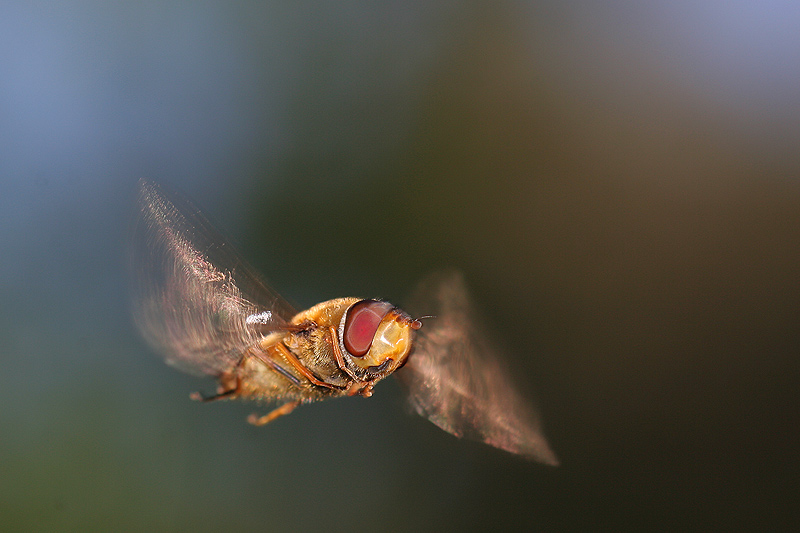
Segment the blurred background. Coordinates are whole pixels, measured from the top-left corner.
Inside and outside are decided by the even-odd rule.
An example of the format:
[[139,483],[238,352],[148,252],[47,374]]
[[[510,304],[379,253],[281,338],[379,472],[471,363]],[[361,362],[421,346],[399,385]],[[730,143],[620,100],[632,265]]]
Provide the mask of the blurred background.
[[[394,530],[398,531],[785,528],[797,523],[800,302],[800,6],[790,1],[566,2],[532,2],[193,2],[4,2],[0,8],[0,354],[0,522],[3,530]],[[265,428],[244,423],[254,404],[190,402],[189,393],[215,386],[170,369],[140,339],[129,318],[125,258],[138,178],[159,180],[191,197],[280,292],[303,308],[337,296],[383,297],[399,303],[428,271],[446,266],[463,270],[491,329],[503,345],[520,388],[536,400],[560,468],[532,464],[479,444],[459,441],[407,412],[399,385],[382,381],[372,399],[345,399],[305,407]]]

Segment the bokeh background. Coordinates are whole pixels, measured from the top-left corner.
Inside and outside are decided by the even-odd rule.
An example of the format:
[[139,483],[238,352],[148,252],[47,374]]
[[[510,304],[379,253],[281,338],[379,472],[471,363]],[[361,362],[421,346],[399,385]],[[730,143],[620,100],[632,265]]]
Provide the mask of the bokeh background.
[[[791,1],[405,2],[2,2],[0,19],[0,525],[4,531],[109,530],[405,531],[531,530],[785,529],[797,524],[800,296],[800,6]],[[427,271],[448,265],[464,271],[491,329],[505,348],[519,386],[537,401],[560,468],[532,464],[481,445],[457,440],[407,412],[395,381],[380,383],[373,399],[346,399],[306,407],[266,428],[253,428],[243,421],[255,406],[236,403],[201,405],[188,400],[189,392],[214,386],[168,368],[138,337],[128,314],[126,252],[137,181],[144,176],[164,182],[193,198],[279,291],[302,307],[336,296],[386,297],[399,303]]]

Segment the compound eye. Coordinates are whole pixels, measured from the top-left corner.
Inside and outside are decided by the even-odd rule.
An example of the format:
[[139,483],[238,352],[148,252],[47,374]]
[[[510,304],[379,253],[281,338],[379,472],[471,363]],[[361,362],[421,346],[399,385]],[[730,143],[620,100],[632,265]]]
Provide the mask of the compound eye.
[[374,300],[361,300],[351,306],[348,310],[343,332],[343,341],[345,349],[354,357],[363,357],[369,352],[376,332],[382,320],[394,307],[391,303]]

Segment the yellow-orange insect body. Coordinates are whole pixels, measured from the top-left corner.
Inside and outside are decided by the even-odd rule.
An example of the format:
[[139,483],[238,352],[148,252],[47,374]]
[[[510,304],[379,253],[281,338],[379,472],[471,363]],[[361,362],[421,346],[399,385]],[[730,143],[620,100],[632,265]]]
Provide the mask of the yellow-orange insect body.
[[[420,323],[386,302],[353,298],[341,298],[321,303],[294,316],[284,329],[267,335],[245,351],[239,364],[219,376],[220,384],[217,395],[203,400],[223,398],[243,398],[290,401],[264,417],[250,418],[250,422],[261,425],[289,412],[300,403],[338,396],[355,395],[370,396],[375,383],[387,376],[403,365],[410,351],[413,330],[420,328]],[[361,309],[385,311],[380,320],[367,323],[365,335],[372,335],[372,339],[363,338],[367,350],[362,354],[353,354],[348,348],[348,338],[362,332],[350,331],[359,324],[349,319],[348,312],[352,309],[356,311]],[[259,322],[256,316],[249,321],[254,325]]]

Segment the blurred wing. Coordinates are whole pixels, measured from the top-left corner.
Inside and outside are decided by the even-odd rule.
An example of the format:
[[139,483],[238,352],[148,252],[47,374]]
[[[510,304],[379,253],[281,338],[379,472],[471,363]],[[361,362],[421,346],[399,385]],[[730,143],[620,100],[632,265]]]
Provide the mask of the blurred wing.
[[504,450],[556,466],[558,461],[542,434],[538,417],[532,405],[525,401],[515,389],[496,349],[479,330],[479,325],[474,319],[474,308],[467,294],[462,276],[458,272],[432,275],[419,285],[406,310],[417,314],[411,316],[433,315],[417,333],[414,350],[404,368],[397,373],[398,379],[408,388],[410,404],[420,415],[427,418],[442,429],[454,435],[480,441]]
[[139,216],[135,230],[132,262],[134,273],[134,318],[142,333],[151,345],[162,354],[169,363],[191,373],[217,375],[239,362],[244,349],[264,334],[285,324],[295,314],[290,305],[263,284],[194,206],[184,199],[166,193],[158,184],[142,179],[139,185]]

